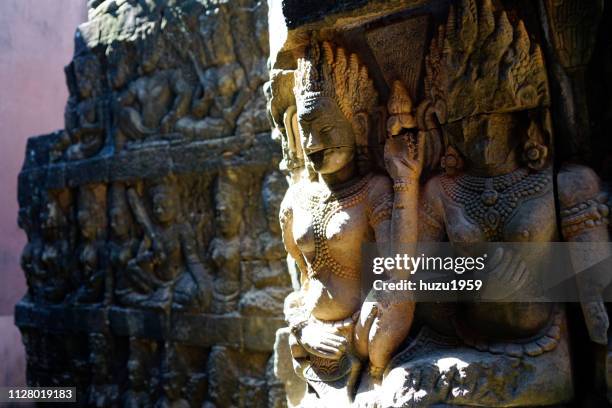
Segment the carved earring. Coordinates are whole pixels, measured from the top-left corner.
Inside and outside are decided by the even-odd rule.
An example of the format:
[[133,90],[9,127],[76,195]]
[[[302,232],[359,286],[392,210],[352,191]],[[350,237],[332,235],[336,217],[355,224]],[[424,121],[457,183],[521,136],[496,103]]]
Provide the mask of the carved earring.
[[464,163],[458,151],[452,146],[448,145],[445,153],[442,157],[440,162],[441,166],[445,171],[447,175],[452,176],[456,175],[459,171],[463,169]]
[[542,170],[545,166],[547,162],[548,152],[548,148],[544,145],[542,132],[540,128],[536,123],[532,121],[528,131],[528,138],[523,147],[523,159],[529,168],[535,170]]

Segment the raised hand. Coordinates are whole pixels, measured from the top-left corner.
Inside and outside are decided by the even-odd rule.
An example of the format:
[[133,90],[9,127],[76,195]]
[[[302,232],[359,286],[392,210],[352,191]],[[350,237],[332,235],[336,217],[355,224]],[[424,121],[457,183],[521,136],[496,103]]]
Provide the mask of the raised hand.
[[416,180],[420,177],[424,162],[425,142],[425,135],[422,131],[416,134],[410,133],[394,137],[388,138],[385,144],[384,153],[385,166],[389,174],[393,180]]

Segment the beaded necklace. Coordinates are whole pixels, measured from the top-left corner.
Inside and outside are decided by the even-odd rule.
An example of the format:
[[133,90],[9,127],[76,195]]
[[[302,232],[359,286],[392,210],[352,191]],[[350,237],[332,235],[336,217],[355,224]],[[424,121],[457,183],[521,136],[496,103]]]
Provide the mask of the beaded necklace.
[[366,198],[368,191],[367,186],[373,175],[369,174],[359,180],[346,187],[332,191],[328,190],[318,183],[316,187],[311,184],[302,194],[307,197],[306,206],[312,217],[315,246],[315,254],[313,262],[309,267],[308,275],[315,278],[322,269],[327,269],[337,276],[351,280],[359,280],[360,276],[358,268],[342,265],[335,260],[331,254],[327,240],[326,233],[328,224],[332,217],[340,211],[356,206]]
[[532,173],[522,167],[508,174],[491,177],[483,177],[464,174],[457,177],[452,177],[445,175],[441,177],[441,186],[448,197],[454,202],[459,204],[463,207],[468,218],[477,223],[483,231],[488,241],[501,241],[503,228],[507,220],[513,215],[517,208],[523,201],[547,191],[546,187],[551,183],[552,179],[548,170]]

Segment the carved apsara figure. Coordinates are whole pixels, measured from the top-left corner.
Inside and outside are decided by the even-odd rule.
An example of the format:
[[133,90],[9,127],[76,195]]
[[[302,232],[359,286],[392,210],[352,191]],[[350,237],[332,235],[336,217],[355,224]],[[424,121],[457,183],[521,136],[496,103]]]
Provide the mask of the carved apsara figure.
[[170,308],[184,309],[207,310],[210,304],[212,281],[198,255],[194,232],[191,227],[182,217],[177,179],[174,175],[170,175],[148,187],[148,196],[153,217],[151,220],[143,203],[137,198],[132,199],[131,205],[137,220],[144,232],[144,237],[134,258],[129,261],[127,272],[134,288],[139,288],[140,293],[147,295],[140,305],[144,307],[170,312]]
[[36,301],[45,301],[55,303],[63,301],[71,288],[72,242],[67,212],[71,210],[72,196],[69,190],[61,190],[54,192],[50,192],[41,197],[40,232],[31,231],[30,240],[24,249],[21,259],[21,265],[26,274],[30,296]]
[[352,398],[353,388],[360,370],[359,359],[369,360],[368,374],[371,380],[378,381],[391,356],[408,332],[414,305],[410,302],[382,302],[362,305],[360,281],[361,245],[365,242],[389,243],[392,234],[401,232],[392,228],[392,212],[396,226],[412,225],[416,218],[416,200],[402,202],[394,211],[394,189],[405,192],[418,191],[418,170],[408,178],[392,181],[386,176],[358,169],[357,142],[366,140],[373,127],[370,116],[377,103],[377,93],[365,67],[356,56],[330,43],[312,41],[304,55],[298,59],[294,88],[301,145],[310,175],[290,187],[281,206],[280,220],[286,249],[297,263],[301,272],[301,289],[287,297],[285,311],[292,333],[292,352],[298,374],[306,379],[319,396],[347,402]]
[[192,44],[191,50],[187,52],[197,76],[199,83],[194,93],[190,111],[176,123],[175,130],[189,139],[210,139],[230,136],[236,130],[237,120],[243,112],[247,104],[252,100],[259,83],[256,79],[247,77],[243,60],[239,61],[236,52],[236,38],[232,31],[232,24],[236,24],[238,20],[226,18],[218,18],[219,15],[230,15],[231,11],[227,4],[216,4],[218,15],[212,14],[200,16],[200,36],[193,38],[188,35],[181,36],[184,42]]
[[77,254],[79,267],[76,281],[79,286],[73,300],[80,303],[101,302],[103,293],[108,297],[104,300],[110,300],[111,291],[105,291],[109,285],[110,273],[106,255],[107,211],[106,213],[107,189],[106,184],[91,184],[80,186],[77,197],[77,219],[79,227],[80,239]]
[[245,203],[241,187],[239,174],[235,170],[227,169],[218,175],[214,191],[215,219],[218,234],[212,240],[209,245],[209,255],[215,265],[218,272],[215,278],[214,289],[214,299],[213,308],[216,313],[227,313],[237,310],[240,292],[240,261],[242,213]]
[[175,130],[181,133],[189,139],[207,139],[218,138],[231,135],[236,126],[236,121],[252,95],[245,77],[244,70],[236,62],[203,71],[198,67],[200,83],[193,96],[189,114],[179,119],[176,123]]
[[134,287],[128,272],[129,262],[134,259],[139,248],[142,234],[135,221],[129,201],[128,195],[135,194],[132,187],[126,188],[125,184],[117,182],[112,184],[110,191],[109,210],[109,224],[110,228],[108,244],[108,256],[113,273],[114,289],[114,295],[120,304],[128,306],[139,305],[147,296],[139,292],[138,287]]
[[139,70],[140,77],[130,82],[126,90],[117,96],[117,101],[118,127],[123,136],[132,141],[141,141],[151,136],[171,133],[178,119],[186,115],[188,111],[192,92],[190,87],[183,77],[180,70],[168,68],[162,56],[166,45],[161,35],[151,37],[143,49]]
[[121,151],[129,140],[132,134],[131,132],[125,133],[120,125],[124,114],[123,95],[127,92],[126,87],[136,74],[137,69],[137,65],[133,50],[124,43],[113,43],[107,47],[105,54],[108,66],[107,71],[107,81],[111,90],[114,94],[110,106],[112,111],[113,121],[113,143],[114,151]]
[[[457,8],[451,6],[446,26],[441,27],[432,42],[426,62],[426,99],[423,110],[433,114],[442,126],[447,150],[441,162],[446,173],[429,179],[421,199],[418,232],[419,241],[449,241],[453,243],[504,242],[551,242],[562,238],[556,224],[555,197],[549,151],[552,134],[549,112],[549,95],[546,69],[540,47],[531,40],[522,20],[510,19],[506,11],[495,9],[491,1],[464,0]],[[573,393],[566,317],[562,306],[552,303],[487,302],[462,304],[418,304],[414,322],[422,329],[412,344],[395,357],[383,383],[382,393],[383,405],[401,399],[407,404],[418,402],[425,405],[448,404],[467,406],[507,406],[552,405],[571,400]],[[540,250],[521,255],[507,250],[488,262],[487,269],[489,290],[512,287],[515,291],[529,293],[533,277],[526,265],[538,265],[538,258],[548,256]],[[599,183],[593,172],[582,167],[566,167],[556,179],[561,208],[596,199]],[[454,369],[465,373],[444,383],[419,382],[418,378],[441,378],[449,375]],[[605,226],[593,223],[591,232],[603,236]],[[429,342],[436,345],[425,354],[417,350]],[[570,181],[574,178],[582,180],[580,189]],[[461,386],[464,392],[447,392]],[[498,376],[504,380],[498,383],[490,376]],[[439,365],[446,358],[449,366]]]
[[285,254],[282,242],[282,232],[278,220],[278,216],[284,193],[287,187],[287,182],[284,176],[278,171],[273,171],[266,175],[263,181],[262,192],[262,200],[267,229],[264,234],[260,235],[260,241],[262,245],[260,252],[265,259],[276,260],[283,258]]
[[78,160],[90,157],[98,153],[104,145],[105,139],[105,123],[106,111],[101,88],[101,68],[96,56],[91,55],[77,58],[66,68],[66,74],[71,88],[71,95],[66,106],[65,115],[65,131],[51,153],[53,161],[63,157],[68,160]]

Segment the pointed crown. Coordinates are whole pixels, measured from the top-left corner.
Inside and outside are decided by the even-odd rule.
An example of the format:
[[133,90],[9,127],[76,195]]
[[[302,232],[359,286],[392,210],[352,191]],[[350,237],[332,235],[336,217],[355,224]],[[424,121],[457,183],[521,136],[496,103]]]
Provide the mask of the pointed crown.
[[294,94],[298,103],[303,103],[309,100],[324,97],[329,97],[334,99],[347,119],[351,120],[355,113],[370,111],[377,104],[377,93],[369,76],[367,68],[362,64],[355,53],[348,55],[343,48],[337,47],[326,41],[319,44],[316,40],[312,40],[303,57],[298,58],[295,79]]
[[446,25],[439,27],[438,34],[431,42],[429,54],[426,58],[426,69],[425,90],[427,96],[437,108],[439,119],[443,124],[479,114],[496,112],[501,113],[531,109],[549,105],[549,93],[546,70],[542,51],[539,45],[532,42],[522,20],[511,22],[505,10],[495,15],[492,0],[461,0],[458,9],[451,5]]

